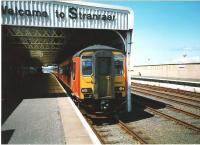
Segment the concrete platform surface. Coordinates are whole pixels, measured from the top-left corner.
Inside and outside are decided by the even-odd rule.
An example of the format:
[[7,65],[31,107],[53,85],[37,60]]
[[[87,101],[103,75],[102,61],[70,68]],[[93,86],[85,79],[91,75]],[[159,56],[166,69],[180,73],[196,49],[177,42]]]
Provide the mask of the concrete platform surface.
[[[41,74],[28,79],[31,81],[25,86],[24,91],[20,100],[14,109],[6,116],[8,116],[2,124],[2,143],[17,144],[80,144],[91,144],[95,142],[92,140],[91,133],[89,133],[83,122],[79,120],[80,116],[76,113],[78,109],[74,106],[70,98],[66,97],[66,93],[59,83],[57,79],[53,75],[49,74]],[[8,108],[5,107],[5,102],[10,103],[7,100],[2,102],[3,106],[2,113],[5,113]],[[75,111],[74,108],[77,110]]]
[[38,99],[24,99],[15,110],[3,125],[2,127],[2,131],[4,132],[13,131],[12,135],[9,140],[8,144],[63,144],[65,143],[63,127],[62,126],[61,119],[59,113],[59,109],[56,98],[40,98]]

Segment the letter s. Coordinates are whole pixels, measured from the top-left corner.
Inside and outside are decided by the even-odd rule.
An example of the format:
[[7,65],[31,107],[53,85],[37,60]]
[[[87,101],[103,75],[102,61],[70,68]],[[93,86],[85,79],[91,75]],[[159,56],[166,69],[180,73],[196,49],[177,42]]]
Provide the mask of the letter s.
[[73,7],[72,7],[70,8],[69,9],[69,17],[72,19],[77,19],[77,9]]

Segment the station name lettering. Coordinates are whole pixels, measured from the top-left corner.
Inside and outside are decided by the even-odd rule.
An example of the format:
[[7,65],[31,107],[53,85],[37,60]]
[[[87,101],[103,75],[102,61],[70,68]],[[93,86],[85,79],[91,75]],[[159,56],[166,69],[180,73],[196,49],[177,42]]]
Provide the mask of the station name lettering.
[[16,6],[15,9],[9,8],[7,6],[3,7],[2,5],[2,14],[18,15],[23,16],[37,16],[48,17],[48,13],[45,11],[31,10],[33,11],[29,10],[26,10],[18,9]]
[[[115,19],[115,15],[103,14],[94,14],[78,12],[77,8],[73,7],[72,7],[68,9],[68,17],[71,19],[89,20],[99,20],[110,21],[114,21]],[[46,11],[32,10],[28,10],[18,9],[16,6],[13,10],[13,8],[8,8],[8,6],[2,6],[2,14],[16,15],[23,16],[31,16],[44,17],[48,17],[49,15]],[[66,18],[66,14],[63,12],[59,12],[57,9],[55,12],[56,17],[59,18],[63,19]]]
[[102,14],[104,15],[100,14],[94,14],[82,13],[80,12],[78,13],[76,8],[72,7],[73,8],[69,8],[69,17],[72,19],[77,19],[77,18],[81,19],[96,20],[106,20],[110,21],[115,20],[115,15],[108,15]]

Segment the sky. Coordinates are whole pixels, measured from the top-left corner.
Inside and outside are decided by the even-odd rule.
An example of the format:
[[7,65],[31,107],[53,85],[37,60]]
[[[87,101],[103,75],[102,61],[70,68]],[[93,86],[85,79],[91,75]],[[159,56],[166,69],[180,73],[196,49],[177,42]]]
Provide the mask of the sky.
[[133,65],[158,64],[181,63],[196,62],[200,62],[200,1],[193,2],[189,1],[183,1],[185,2],[177,1],[164,1],[166,2],[156,1],[151,2],[149,1],[121,1],[114,0],[110,1],[94,1],[97,3],[110,4],[114,5],[125,6],[133,9],[134,13],[134,49],[132,52],[133,61]]

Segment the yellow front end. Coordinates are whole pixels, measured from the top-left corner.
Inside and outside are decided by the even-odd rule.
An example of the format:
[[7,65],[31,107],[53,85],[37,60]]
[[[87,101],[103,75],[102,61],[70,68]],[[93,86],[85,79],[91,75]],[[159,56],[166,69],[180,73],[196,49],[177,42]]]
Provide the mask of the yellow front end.
[[[120,52],[112,52],[113,58],[113,74],[111,84],[110,91],[106,93],[107,95],[108,96],[112,94],[114,95],[111,96],[115,96],[115,97],[120,99],[122,96],[122,98],[126,97],[126,81],[125,56]],[[80,89],[81,87],[80,99],[85,99],[94,98],[94,76],[93,72],[87,72],[88,68],[91,67],[90,70],[92,67],[92,71],[97,68],[94,66],[93,65],[92,58],[94,54],[94,52],[85,52],[81,55],[85,57],[82,57],[81,60],[81,66],[86,66],[84,70],[83,67],[81,71],[80,82]],[[107,91],[109,90],[103,88],[110,85],[102,85],[104,84],[105,76],[98,77],[101,81],[98,82],[101,87],[99,87],[100,97],[101,95],[101,89],[103,90],[107,90]],[[112,93],[112,87],[114,92]],[[90,66],[90,62],[91,64],[93,66]],[[101,68],[99,69],[103,69],[105,68]]]
[[114,80],[114,85],[115,95],[123,97],[126,97],[126,83],[125,85],[126,81],[125,83],[125,77],[123,76],[116,76]]
[[92,98],[93,97],[94,87],[93,80],[91,76],[83,76],[85,77],[81,76],[80,79],[81,93],[80,97],[81,99]]

